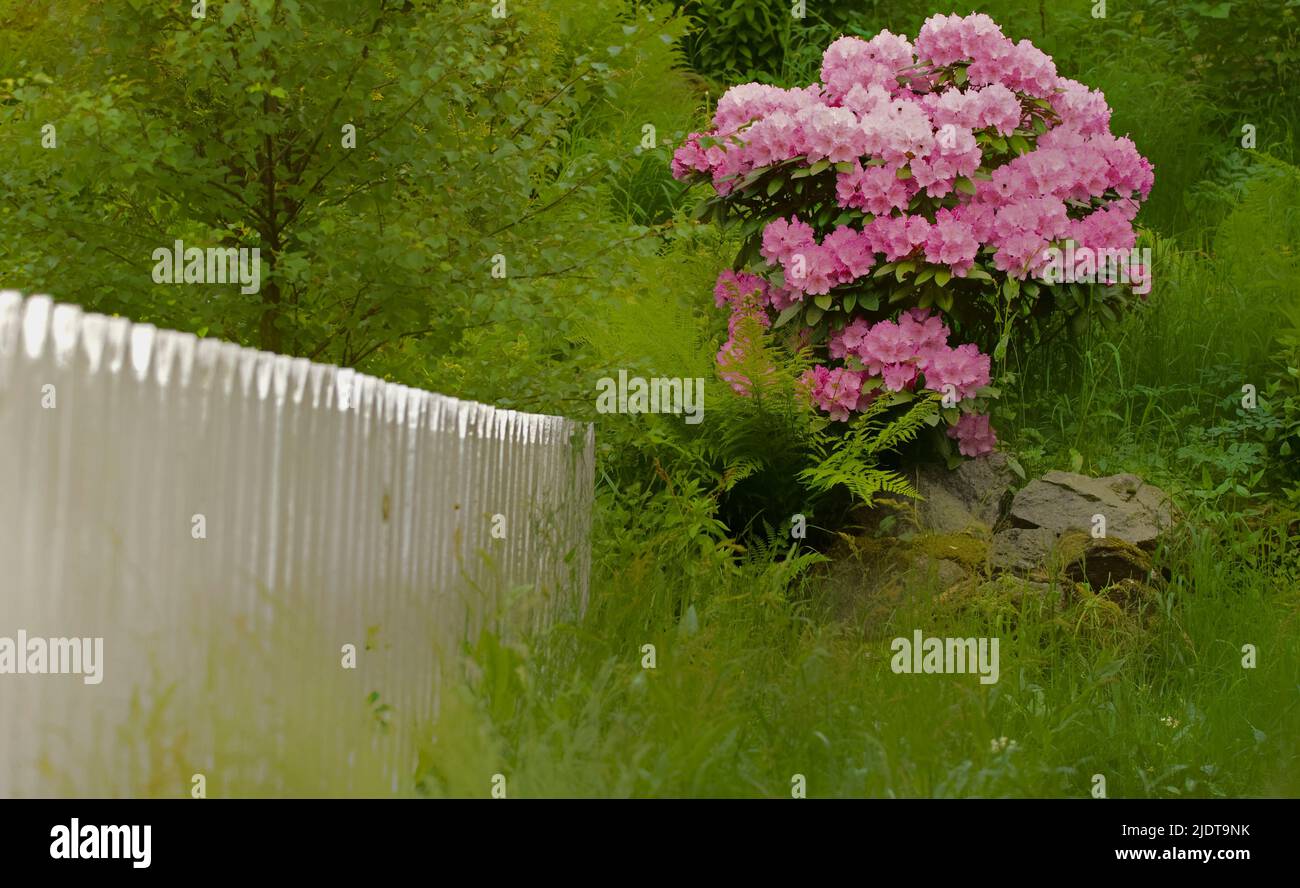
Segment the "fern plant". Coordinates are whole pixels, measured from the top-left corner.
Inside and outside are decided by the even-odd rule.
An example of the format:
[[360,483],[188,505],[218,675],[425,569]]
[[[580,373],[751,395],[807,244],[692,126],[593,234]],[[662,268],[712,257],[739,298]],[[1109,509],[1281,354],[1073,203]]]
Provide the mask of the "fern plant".
[[861,504],[872,505],[875,495],[884,493],[916,498],[917,492],[903,475],[880,464],[884,455],[912,441],[937,418],[941,397],[937,392],[924,396],[906,400],[907,408],[901,413],[891,411],[899,402],[897,398],[878,398],[852,420],[846,433],[834,435],[823,429],[814,436],[813,464],[801,473],[800,478],[811,490],[824,493],[843,485]]

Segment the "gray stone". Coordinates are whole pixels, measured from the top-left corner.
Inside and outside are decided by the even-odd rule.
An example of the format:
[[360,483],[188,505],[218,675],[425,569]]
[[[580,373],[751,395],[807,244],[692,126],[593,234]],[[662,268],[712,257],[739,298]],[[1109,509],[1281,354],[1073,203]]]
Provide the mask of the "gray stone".
[[1009,572],[1021,575],[1028,575],[1044,570],[1048,556],[1056,542],[1056,532],[1046,528],[1006,528],[995,534],[990,547],[990,567],[996,572]]
[[937,534],[954,534],[984,529],[987,533],[998,522],[1010,497],[1014,477],[1004,454],[994,453],[985,457],[967,460],[951,471],[942,466],[925,466],[916,475],[916,487],[922,498],[916,503],[916,521],[921,529]]
[[1094,478],[1074,473],[1052,471],[1027,485],[1013,497],[1008,514],[1008,522],[1013,527],[1025,529],[1044,528],[1058,535],[1070,530],[1091,531],[1094,515],[1104,515],[1106,522],[1106,536],[1116,538],[1150,551],[1154,549],[1159,536],[1176,522],[1177,514],[1167,493],[1133,475],[1125,474]]

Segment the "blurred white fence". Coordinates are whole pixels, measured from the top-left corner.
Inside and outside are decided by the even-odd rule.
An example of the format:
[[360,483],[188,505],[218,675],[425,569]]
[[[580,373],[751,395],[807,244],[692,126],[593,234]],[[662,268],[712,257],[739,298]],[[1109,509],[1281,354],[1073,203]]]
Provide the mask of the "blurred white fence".
[[[594,450],[592,427],[559,417],[523,414],[395,385],[346,370],[99,316],[41,298],[0,291],[0,796],[190,795],[200,785],[211,796],[245,793],[376,794],[409,785],[424,732],[438,707],[440,662],[485,628],[509,630],[585,606]],[[32,638],[103,638],[102,680],[6,672],[5,638],[13,652],[21,631],[31,643]],[[355,646],[355,668],[349,668],[347,644]]]

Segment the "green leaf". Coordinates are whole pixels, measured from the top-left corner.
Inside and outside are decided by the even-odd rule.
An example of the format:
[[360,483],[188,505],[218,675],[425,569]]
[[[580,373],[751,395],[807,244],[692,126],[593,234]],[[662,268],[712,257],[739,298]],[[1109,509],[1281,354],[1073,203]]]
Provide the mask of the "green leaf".
[[824,313],[822,309],[814,305],[808,307],[805,316],[805,325],[810,327],[814,326],[821,320]]
[[857,301],[859,307],[867,311],[876,311],[879,306],[879,294],[876,292],[859,294]]
[[799,313],[803,307],[801,303],[794,303],[781,311],[773,325],[773,329],[783,326]]
[[993,356],[996,361],[1002,362],[1005,358],[1009,342],[1010,335],[1009,333],[1002,336],[995,347]]
[[934,274],[934,280],[937,286],[944,288],[951,278],[952,275],[949,269],[937,269]]
[[769,181],[766,190],[767,197],[771,197],[781,190],[784,184],[784,179],[780,176],[776,176]]
[[824,311],[828,311],[832,308],[833,300],[829,294],[822,294],[814,297],[814,302],[816,306]]
[[955,179],[955,189],[969,195],[975,195],[977,190],[973,181],[969,177],[962,176]]

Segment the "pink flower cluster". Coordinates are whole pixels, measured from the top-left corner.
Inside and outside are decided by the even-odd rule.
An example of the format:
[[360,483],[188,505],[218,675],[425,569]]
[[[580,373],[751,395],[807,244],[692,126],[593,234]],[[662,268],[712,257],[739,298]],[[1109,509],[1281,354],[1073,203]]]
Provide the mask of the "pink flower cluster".
[[843,368],[830,368],[819,365],[807,371],[801,381],[815,404],[829,413],[831,420],[846,421],[852,412],[865,408],[877,396],[875,391],[862,392],[862,386],[867,377],[867,373]]
[[981,456],[992,452],[996,445],[996,437],[992,429],[987,415],[975,414],[963,414],[955,425],[948,428],[947,436],[957,440],[959,452],[964,456],[971,457]]
[[915,54],[935,65],[944,66],[959,62],[969,62],[968,75],[970,83],[977,85],[1000,83],[1010,88],[1039,98],[1048,96],[1057,88],[1059,79],[1052,59],[1025,39],[1015,43],[1003,35],[998,25],[986,14],[973,14],[965,17],[937,15],[927,19],[918,35]]
[[[819,365],[806,372],[801,381],[813,402],[834,420],[846,421],[853,412],[865,409],[883,390],[896,391],[914,388],[922,378],[924,388],[951,396],[954,403],[976,397],[978,390],[990,383],[990,359],[972,344],[948,345],[949,330],[938,316],[916,308],[902,314],[897,321],[883,321],[872,325],[860,317],[830,336],[829,353],[833,359],[853,359],[843,367],[831,368]],[[964,413],[948,434],[958,439],[961,454],[977,457],[992,451],[996,441],[986,416]],[[879,378],[878,385],[866,386],[867,381]]]
[[962,210],[940,209],[933,223],[921,216],[879,216],[859,230],[848,226],[838,226],[818,243],[813,228],[795,217],[775,220],[764,227],[760,252],[766,260],[782,269],[789,297],[800,301],[804,295],[823,295],[838,285],[852,282],[868,274],[881,254],[886,261],[897,261],[921,249],[928,263],[947,265],[956,276],[964,276],[971,267],[980,247],[977,230]]
[[[852,165],[836,173],[836,203],[875,216],[856,236],[836,231],[819,244],[798,220],[773,222],[772,243],[790,241],[789,226],[798,228],[798,249],[768,250],[769,232],[764,232],[765,255],[801,256],[799,275],[784,267],[787,285],[794,293],[819,295],[868,271],[883,253],[886,262],[914,254],[963,277],[981,246],[993,247],[995,268],[1021,279],[1041,268],[1045,248],[1064,237],[1094,249],[1133,245],[1132,219],[1153,185],[1152,167],[1130,140],[1109,133],[1110,111],[1101,93],[1057,74],[1051,59],[1027,41],[1012,42],[987,15],[975,14],[965,17],[936,15],[927,20],[914,43],[886,31],[869,40],[842,36],[825,51],[820,84],[789,90],[756,84],[733,87],[719,100],[712,133],[692,135],[674,154],[673,171],[678,178],[707,174],[720,194],[728,194],[746,173],[793,159],[809,165],[822,160]],[[976,134],[1004,138],[1028,129],[1032,111],[1048,129],[1035,139],[1026,134],[1027,151],[992,168]],[[908,207],[918,194],[957,200],[931,217],[908,216]],[[936,84],[938,73],[964,65],[966,85]],[[1067,200],[1096,207],[1080,219],[1067,216]],[[1050,116],[1033,100],[1047,100]]]
[[974,397],[979,389],[990,384],[990,358],[969,343],[951,347],[948,343],[950,332],[940,317],[922,309],[910,309],[894,321],[884,320],[873,325],[859,317],[829,337],[828,346],[829,357],[841,359],[851,356],[861,364],[869,375],[881,377],[885,388],[894,392],[913,387],[919,377],[924,377],[924,387],[933,391],[951,394],[955,402]]

